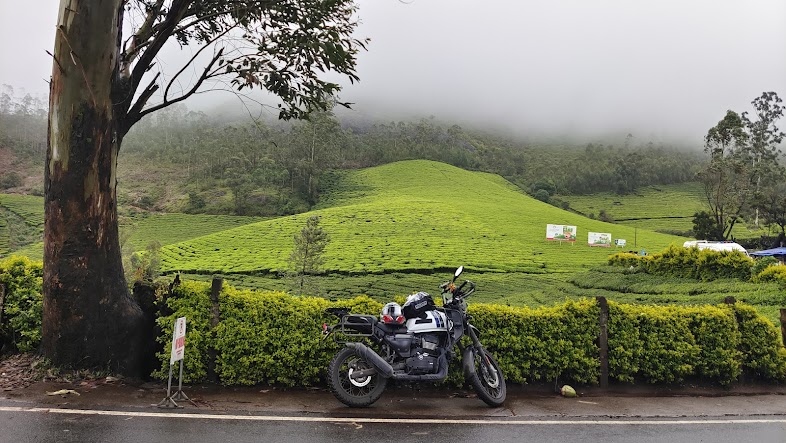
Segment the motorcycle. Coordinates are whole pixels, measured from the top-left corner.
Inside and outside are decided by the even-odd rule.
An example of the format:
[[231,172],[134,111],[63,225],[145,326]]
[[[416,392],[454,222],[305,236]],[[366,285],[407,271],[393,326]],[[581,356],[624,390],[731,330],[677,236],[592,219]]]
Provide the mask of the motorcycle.
[[[430,294],[422,292],[409,296],[403,307],[395,303],[385,305],[379,319],[371,315],[350,314],[347,308],[330,308],[326,311],[338,317],[340,322],[331,326],[323,325],[323,340],[330,336],[344,345],[329,364],[327,378],[330,389],[339,401],[351,407],[367,407],[380,398],[389,380],[413,382],[432,382],[444,380],[448,374],[448,365],[456,356],[454,346],[462,357],[464,377],[472,385],[479,398],[492,407],[501,406],[507,397],[505,380],[497,362],[480,342],[478,329],[470,323],[466,301],[476,290],[476,284],[466,279],[459,287],[455,282],[464,270],[462,265],[456,270],[452,279],[440,285],[443,307],[436,307]],[[461,342],[464,335],[469,338],[468,343]]]

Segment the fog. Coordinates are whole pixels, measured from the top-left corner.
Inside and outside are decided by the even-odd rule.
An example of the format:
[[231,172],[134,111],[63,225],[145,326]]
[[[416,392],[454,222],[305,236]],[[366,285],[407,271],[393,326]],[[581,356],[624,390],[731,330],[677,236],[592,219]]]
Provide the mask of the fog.
[[[353,85],[338,77],[331,77],[344,85],[340,100],[355,103],[351,116],[384,120],[433,116],[464,125],[504,129],[529,137],[558,136],[586,137],[614,133],[633,133],[637,138],[682,139],[701,145],[701,137],[724,116],[726,109],[750,110],[750,102],[764,91],[775,91],[786,98],[786,3],[782,0],[716,1],[709,0],[565,1],[518,1],[412,0],[406,3],[392,0],[360,0],[358,36],[371,38],[368,51],[360,54],[358,64],[360,83]],[[24,3],[0,0],[0,83],[45,95],[52,59],[43,51],[52,47],[58,0],[28,0]],[[185,103],[191,109],[242,108],[233,94],[216,92],[195,97]],[[189,54],[172,48],[160,58],[174,71],[179,58]]]

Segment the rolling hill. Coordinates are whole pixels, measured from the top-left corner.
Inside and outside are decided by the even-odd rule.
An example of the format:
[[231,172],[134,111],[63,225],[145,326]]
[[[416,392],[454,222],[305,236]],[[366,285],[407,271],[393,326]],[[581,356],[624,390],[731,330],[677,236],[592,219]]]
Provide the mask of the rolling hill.
[[[625,238],[628,242],[628,248],[658,250],[673,242],[682,242],[682,238],[593,220],[554,207],[527,196],[498,176],[468,171],[437,162],[415,160],[394,163],[369,169],[337,172],[329,181],[328,190],[317,209],[308,213],[259,222],[170,245],[162,249],[162,270],[166,272],[272,274],[285,269],[293,244],[293,235],[303,227],[308,216],[319,215],[322,220],[321,224],[331,237],[324,268],[329,273],[352,274],[379,274],[395,272],[429,274],[450,269],[462,264],[475,271],[541,274],[559,272],[572,272],[604,263],[611,249],[587,247],[588,231],[611,233],[613,238]],[[578,226],[578,241],[574,244],[551,242],[544,239],[548,223]]]

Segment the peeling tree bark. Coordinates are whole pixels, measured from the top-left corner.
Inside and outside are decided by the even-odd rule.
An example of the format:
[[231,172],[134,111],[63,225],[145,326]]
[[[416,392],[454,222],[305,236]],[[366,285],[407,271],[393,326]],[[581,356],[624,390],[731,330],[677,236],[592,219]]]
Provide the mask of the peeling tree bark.
[[50,100],[48,146],[45,171],[44,288],[42,347],[44,354],[57,365],[75,367],[100,367],[131,375],[138,375],[143,348],[142,311],[130,295],[123,272],[117,223],[116,188],[116,168],[118,152],[123,134],[113,108],[113,100],[117,94],[119,35],[122,17],[121,0],[61,0],[56,34]]

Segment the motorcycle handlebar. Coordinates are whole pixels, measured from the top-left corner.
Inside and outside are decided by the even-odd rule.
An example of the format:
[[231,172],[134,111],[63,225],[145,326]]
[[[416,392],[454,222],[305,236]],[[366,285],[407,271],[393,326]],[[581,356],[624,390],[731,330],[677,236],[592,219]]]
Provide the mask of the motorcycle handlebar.
[[[474,293],[476,285],[473,281],[465,280],[453,293],[454,297],[465,298],[469,296]],[[463,288],[467,285],[469,285],[469,290],[462,292]]]

